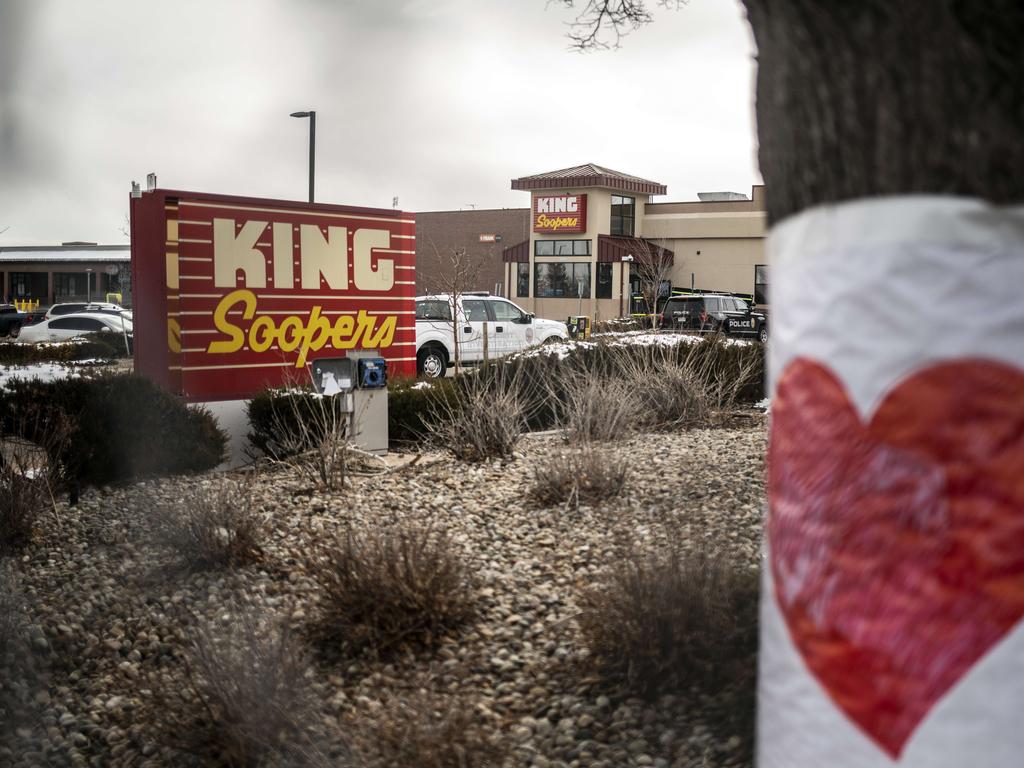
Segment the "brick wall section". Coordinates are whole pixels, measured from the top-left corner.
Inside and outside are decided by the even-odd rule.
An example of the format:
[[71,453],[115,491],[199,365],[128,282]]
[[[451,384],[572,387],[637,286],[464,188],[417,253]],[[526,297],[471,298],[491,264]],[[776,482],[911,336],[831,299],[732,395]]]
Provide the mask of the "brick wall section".
[[[495,284],[503,281],[502,250],[530,237],[530,210],[526,208],[430,212],[416,212],[417,294],[423,294],[438,290],[438,284],[451,270],[450,263],[445,267],[446,260],[454,248],[465,248],[472,259],[479,259],[482,264],[475,284],[466,289],[494,291]],[[500,236],[500,241],[488,243],[479,242],[482,234]]]

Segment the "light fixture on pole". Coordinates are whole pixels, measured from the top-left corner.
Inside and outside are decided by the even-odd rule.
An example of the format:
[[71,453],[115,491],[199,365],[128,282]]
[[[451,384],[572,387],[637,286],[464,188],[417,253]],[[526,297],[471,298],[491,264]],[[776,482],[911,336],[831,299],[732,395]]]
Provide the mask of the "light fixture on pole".
[[316,111],[302,111],[290,113],[290,117],[301,118],[309,118],[310,123],[309,138],[309,202],[314,203],[314,179],[315,157],[315,141]]
[[620,257],[620,269],[619,302],[619,316],[623,317],[623,312],[624,276],[626,268],[626,264],[634,261],[632,254],[626,254]]

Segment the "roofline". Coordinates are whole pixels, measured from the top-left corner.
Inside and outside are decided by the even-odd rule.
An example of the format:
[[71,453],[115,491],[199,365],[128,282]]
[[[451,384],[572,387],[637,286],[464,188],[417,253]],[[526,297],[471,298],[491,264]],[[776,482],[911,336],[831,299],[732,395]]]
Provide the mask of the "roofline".
[[415,214],[457,213],[472,213],[495,212],[515,211],[516,212],[530,212],[530,207],[506,207],[502,208],[485,208],[459,209],[437,210],[430,210],[416,211]]
[[168,199],[176,200],[180,199],[209,201],[234,206],[252,205],[262,207],[292,209],[301,212],[324,212],[372,215],[398,219],[408,216],[415,216],[414,212],[395,209],[355,206],[339,204],[255,197],[162,188],[158,188],[141,193],[143,197],[151,195],[162,199],[166,203]]
[[553,178],[523,177],[511,180],[512,190],[530,191],[552,189],[571,189],[589,187],[603,188],[631,192],[638,194],[659,195],[667,195],[667,186],[656,182],[640,179],[625,178],[603,174],[588,174],[584,175]]
[[27,252],[50,251],[81,251],[130,250],[130,244],[107,245],[89,244],[91,245],[69,245],[57,244],[49,246],[45,245],[39,246],[8,246],[0,245],[0,252]]

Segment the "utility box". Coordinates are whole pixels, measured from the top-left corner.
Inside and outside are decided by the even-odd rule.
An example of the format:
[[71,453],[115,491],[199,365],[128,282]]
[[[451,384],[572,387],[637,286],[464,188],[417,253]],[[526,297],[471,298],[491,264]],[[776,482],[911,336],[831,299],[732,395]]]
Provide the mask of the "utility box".
[[343,397],[343,410],[348,416],[347,433],[351,442],[360,449],[379,455],[386,454],[388,449],[388,412],[387,367],[385,360],[375,351],[352,351],[344,358],[323,358],[311,361],[310,372],[314,387],[319,394]]
[[591,335],[591,324],[589,316],[579,316],[569,316],[567,320],[567,325],[569,337],[573,339],[589,339]]

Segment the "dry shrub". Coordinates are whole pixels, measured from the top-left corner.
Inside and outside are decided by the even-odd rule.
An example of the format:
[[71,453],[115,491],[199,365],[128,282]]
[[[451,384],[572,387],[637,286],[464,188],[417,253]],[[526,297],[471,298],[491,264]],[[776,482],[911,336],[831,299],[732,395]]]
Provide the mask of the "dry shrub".
[[360,531],[348,530],[321,557],[317,567],[318,578],[323,588],[322,611],[317,632],[326,651],[370,652],[381,656],[404,644],[430,645],[442,634],[463,624],[474,614],[474,585],[463,555],[444,529],[413,522],[402,521],[387,527],[367,527]]
[[316,718],[309,685],[310,665],[304,646],[284,619],[263,617],[252,609],[232,607],[228,624],[199,624],[184,658],[184,685],[168,681],[159,692],[161,701],[159,738],[165,745],[198,757],[203,764],[243,768],[258,766],[332,766],[305,728]]
[[[0,561],[0,671],[6,672],[9,658],[21,652],[26,630],[25,617],[25,601],[20,589],[13,567],[5,561]],[[6,677],[6,673],[0,676]]]
[[153,525],[157,543],[171,549],[178,554],[187,570],[199,571],[244,565],[258,559],[265,526],[263,518],[257,513],[251,487],[243,482],[226,482],[198,490],[187,498],[177,500],[158,499],[151,502]]
[[293,385],[289,390],[276,396],[270,392],[271,404],[268,410],[270,426],[268,430],[274,437],[265,443],[264,448],[269,458],[284,464],[309,481],[327,490],[337,490],[344,487],[348,474],[348,467],[353,449],[350,433],[350,420],[348,412],[344,411],[345,395],[323,396],[311,390]]
[[459,378],[457,397],[451,398],[438,398],[432,401],[424,426],[435,443],[458,458],[469,462],[511,457],[527,422],[520,367],[511,367],[500,363],[481,370],[468,373]]
[[371,727],[361,734],[359,756],[368,766],[394,768],[499,768],[507,751],[504,742],[487,723],[481,722],[481,712],[472,699],[464,700],[428,692],[422,689],[411,694],[394,696],[374,718]]
[[580,628],[595,661],[607,673],[626,682],[633,689],[642,693],[687,689],[696,684],[712,692],[726,687],[753,688],[756,664],[759,580],[757,571],[722,554],[712,555],[705,552],[689,554],[674,549],[658,554],[630,551],[613,563],[602,583],[595,584],[581,595]]
[[12,464],[4,464],[0,469],[0,553],[15,551],[23,547],[32,540],[36,532],[40,518],[52,503],[49,485],[45,479],[23,475]]
[[750,356],[733,358],[723,353],[727,341],[720,338],[711,338],[689,346],[681,357],[678,350],[651,347],[642,355],[622,354],[619,361],[622,378],[631,394],[638,422],[648,427],[687,426],[711,423],[716,415],[733,407],[738,397],[760,373],[759,360]]
[[556,459],[539,463],[534,471],[534,481],[530,491],[531,498],[542,505],[596,503],[617,496],[623,489],[628,473],[626,462],[615,452],[601,449],[589,444],[583,444],[579,450],[562,454]]
[[37,674],[38,670],[29,647],[29,627],[27,599],[20,586],[14,566],[8,559],[0,560],[0,745],[13,740],[16,729],[20,727],[32,727],[41,715],[32,699],[34,693],[46,687]]
[[[558,421],[564,429],[565,440],[572,443],[613,441],[627,436],[632,430],[637,405],[632,390],[623,378],[599,378],[588,371],[570,370],[562,380],[549,382],[564,393]],[[553,391],[552,396],[558,397]]]

